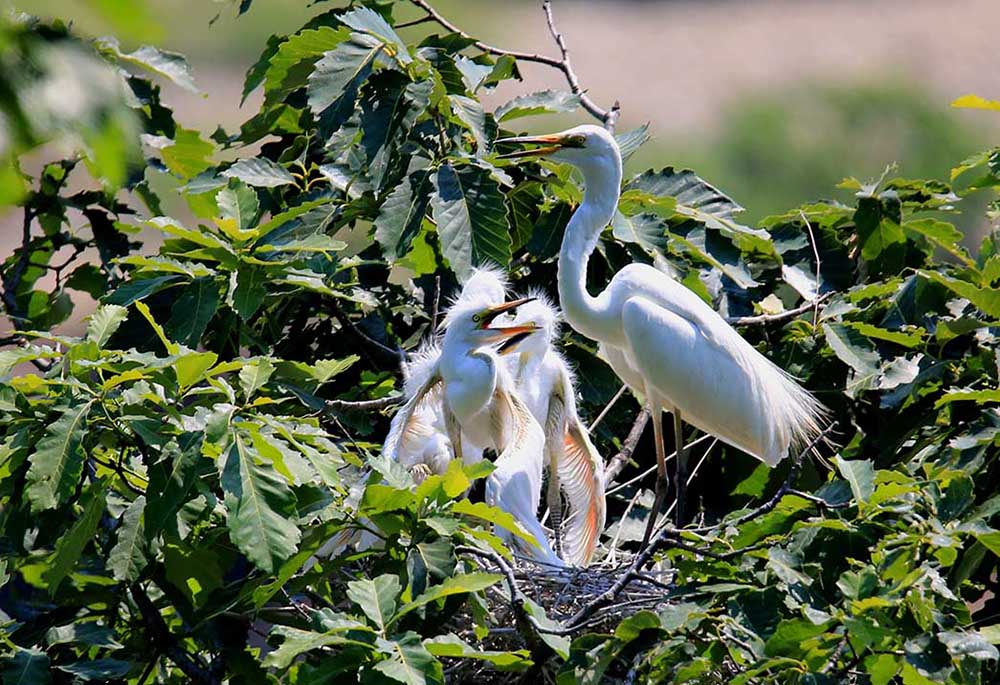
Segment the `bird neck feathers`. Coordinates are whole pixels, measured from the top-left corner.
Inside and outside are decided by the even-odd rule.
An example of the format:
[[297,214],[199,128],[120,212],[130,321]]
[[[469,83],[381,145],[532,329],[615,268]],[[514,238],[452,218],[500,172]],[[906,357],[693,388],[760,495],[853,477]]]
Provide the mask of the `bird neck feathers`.
[[600,319],[603,307],[602,297],[595,298],[590,295],[586,287],[587,264],[603,230],[613,219],[619,199],[622,176],[621,159],[616,154],[591,159],[588,164],[579,167],[583,175],[585,188],[583,201],[574,213],[567,225],[559,256],[558,273],[560,303],[566,319],[573,328],[588,336],[599,340],[603,339]]

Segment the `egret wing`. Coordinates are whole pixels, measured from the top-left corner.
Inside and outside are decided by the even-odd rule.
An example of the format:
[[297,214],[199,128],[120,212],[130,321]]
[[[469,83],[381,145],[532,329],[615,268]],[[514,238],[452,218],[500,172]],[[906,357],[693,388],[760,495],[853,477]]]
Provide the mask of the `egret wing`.
[[440,393],[435,392],[441,381],[440,373],[435,369],[430,372],[419,386],[415,388],[413,394],[400,408],[392,419],[389,432],[383,445],[383,453],[398,462],[406,454],[409,447],[426,439],[429,431],[433,431],[435,426],[429,426],[418,411],[426,400],[441,402]]
[[606,516],[606,501],[604,485],[604,462],[575,413],[567,421],[561,458],[558,463],[558,473],[559,483],[568,503],[569,513],[563,524],[563,548],[566,561],[577,566],[586,566],[591,562],[604,527]]

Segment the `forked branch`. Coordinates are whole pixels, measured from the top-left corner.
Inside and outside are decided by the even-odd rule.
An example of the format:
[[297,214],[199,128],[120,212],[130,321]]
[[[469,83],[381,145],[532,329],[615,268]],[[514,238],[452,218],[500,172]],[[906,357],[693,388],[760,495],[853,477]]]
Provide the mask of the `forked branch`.
[[579,79],[574,70],[565,40],[555,25],[550,0],[543,0],[542,7],[549,30],[560,51],[560,57],[556,58],[536,53],[531,53],[500,48],[475,39],[444,17],[425,0],[410,0],[410,2],[427,13],[425,17],[405,24],[410,25],[431,20],[448,30],[472,41],[475,47],[489,54],[500,56],[506,55],[521,61],[542,64],[556,69],[562,72],[572,93],[578,97],[583,108],[602,123],[609,131],[613,132],[620,112],[620,104],[616,101],[610,109],[602,108],[588,96],[580,84]]

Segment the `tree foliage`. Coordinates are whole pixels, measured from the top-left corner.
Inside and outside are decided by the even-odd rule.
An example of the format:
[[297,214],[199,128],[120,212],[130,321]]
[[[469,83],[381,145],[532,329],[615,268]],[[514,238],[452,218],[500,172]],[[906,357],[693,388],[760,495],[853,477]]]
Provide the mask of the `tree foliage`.
[[[990,587],[998,566],[1000,235],[972,249],[952,222],[966,195],[989,193],[996,218],[1000,149],[962,160],[947,181],[886,176],[870,184],[846,178],[837,200],[810,203],[750,226],[740,223],[740,205],[691,171],[665,167],[628,176],[619,210],[592,260],[590,280],[596,288],[631,260],[663,268],[740,326],[744,335],[829,405],[836,430],[822,460],[770,471],[734,449],[717,445],[706,460],[692,491],[703,521],[662,541],[658,563],[671,579],[653,610],[637,609],[619,621],[573,624],[509,587],[503,560],[512,558],[490,525],[524,535],[508,515],[462,496],[489,468],[452,467],[415,487],[407,471],[378,454],[405,352],[433,333],[440,309],[472,266],[489,262],[508,266],[516,288],[553,289],[559,239],[581,194],[568,168],[547,161],[515,166],[496,157],[491,142],[528,116],[576,111],[580,94],[552,91],[524,94],[488,112],[480,98],[519,73],[515,57],[486,52],[471,39],[430,22],[405,30],[395,27],[401,3],[373,0],[321,11],[295,34],[273,36],[247,73],[243,95],[263,89],[261,108],[236,131],[198,132],[176,120],[150,76],[196,88],[183,57],[147,46],[126,52],[111,38],[81,43],[62,27],[5,17],[0,49],[13,70],[0,75],[5,132],[0,200],[23,212],[23,241],[2,264],[3,306],[12,330],[0,355],[0,570],[4,682],[328,683],[348,673],[364,682],[435,683],[466,663],[569,683],[620,679],[709,683],[981,683],[996,679],[999,635]],[[595,417],[619,388],[591,342],[567,331],[558,344],[579,370],[582,411]],[[641,507],[625,507],[642,483],[620,489],[610,504],[620,520],[607,535],[630,547]],[[65,138],[79,151],[28,176],[17,160],[42,143]],[[594,436],[609,457],[620,447],[636,407],[623,400]],[[53,333],[73,312],[72,290],[100,300],[81,336]],[[326,542],[361,535],[379,541],[372,550],[315,558]],[[55,106],[48,95],[67,80],[89,87],[78,108]],[[183,217],[164,216],[155,187],[175,187],[190,209]],[[645,140],[645,127],[618,134],[627,155]],[[140,229],[160,234],[157,249],[139,243]],[[510,599],[513,626],[494,622]]]

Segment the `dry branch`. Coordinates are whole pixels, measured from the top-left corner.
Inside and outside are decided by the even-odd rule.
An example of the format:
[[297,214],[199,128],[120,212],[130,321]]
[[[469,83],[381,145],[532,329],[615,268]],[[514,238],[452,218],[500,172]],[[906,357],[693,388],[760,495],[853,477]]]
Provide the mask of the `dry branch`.
[[572,93],[578,97],[583,108],[602,123],[609,131],[613,132],[620,112],[620,104],[616,101],[610,109],[603,109],[592,100],[581,86],[570,59],[569,52],[562,34],[556,29],[552,12],[550,0],[544,0],[542,7],[548,27],[560,51],[561,57],[555,58],[539,54],[503,49],[475,39],[445,18],[425,0],[410,0],[410,2],[427,13],[425,17],[408,24],[420,23],[431,20],[448,30],[472,41],[475,47],[489,54],[501,56],[506,55],[518,60],[546,65],[562,72]]

